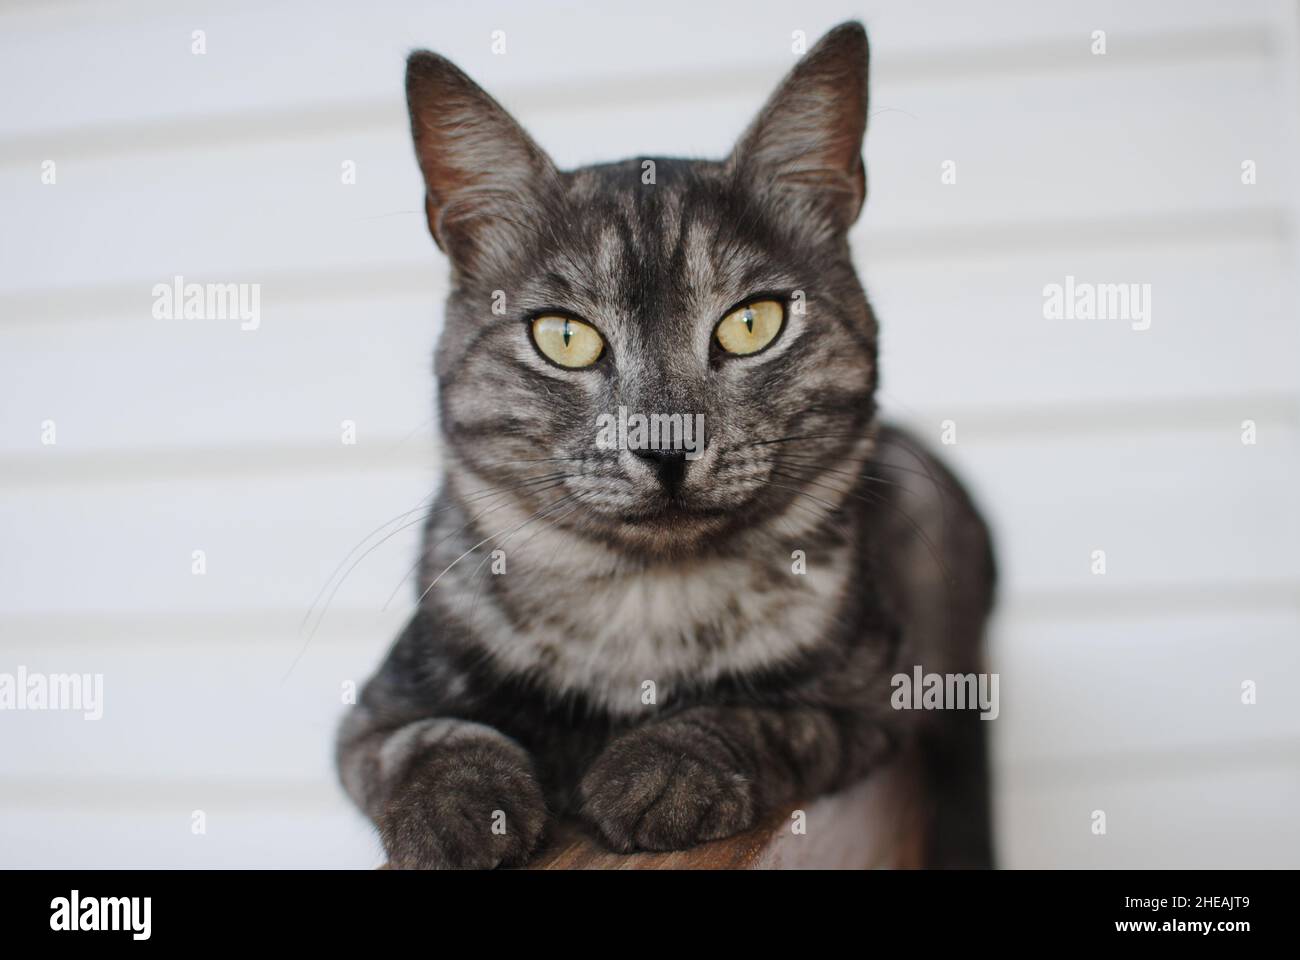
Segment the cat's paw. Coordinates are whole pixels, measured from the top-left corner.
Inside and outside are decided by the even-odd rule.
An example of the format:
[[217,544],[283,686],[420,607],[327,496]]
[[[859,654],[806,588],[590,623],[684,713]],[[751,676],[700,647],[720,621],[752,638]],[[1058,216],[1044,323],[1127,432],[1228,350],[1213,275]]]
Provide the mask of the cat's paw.
[[529,757],[517,744],[494,732],[437,745],[415,762],[412,770],[378,818],[379,833],[393,869],[485,869],[522,865],[537,845],[546,824],[546,805]]
[[584,817],[596,827],[604,841],[616,851],[685,849],[701,842],[730,836],[754,826],[756,815],[755,791],[749,779],[737,770],[727,750],[691,725],[675,725],[671,721],[633,730],[611,743],[590,767],[580,786]]

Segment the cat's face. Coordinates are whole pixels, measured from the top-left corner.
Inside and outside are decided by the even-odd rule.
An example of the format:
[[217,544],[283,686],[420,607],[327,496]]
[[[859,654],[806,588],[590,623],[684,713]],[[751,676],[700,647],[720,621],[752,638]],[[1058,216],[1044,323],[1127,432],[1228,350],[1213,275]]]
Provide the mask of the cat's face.
[[441,424],[449,455],[449,483],[483,517],[507,503],[507,515],[569,529],[643,555],[677,555],[720,547],[736,532],[784,522],[787,531],[807,525],[839,502],[868,440],[876,376],[874,319],[852,268],[845,236],[865,196],[860,147],[866,113],[866,39],[859,26],[834,30],[799,63],[724,162],[646,158],[560,173],[504,111],[448,62],[428,53],[411,57],[407,89],[433,235],[452,260],[455,279],[437,355]]

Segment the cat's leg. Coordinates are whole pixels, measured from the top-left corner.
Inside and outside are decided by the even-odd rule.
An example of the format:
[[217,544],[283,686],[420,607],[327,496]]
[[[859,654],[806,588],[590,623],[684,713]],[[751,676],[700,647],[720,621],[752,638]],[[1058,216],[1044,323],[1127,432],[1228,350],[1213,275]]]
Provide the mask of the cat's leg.
[[335,754],[340,778],[347,792],[377,826],[391,866],[399,868],[486,868],[523,863],[539,841],[546,822],[547,809],[530,754],[513,739],[492,726],[468,720],[470,677],[447,656],[438,640],[447,638],[451,627],[422,611],[412,618],[340,726]]
[[591,766],[580,785],[584,816],[593,823],[609,846],[618,851],[682,849],[707,840],[727,837],[755,825],[758,819],[783,804],[811,798],[861,778],[891,751],[891,739],[885,728],[862,713],[801,707],[700,706],[639,726],[612,741]]
[[518,744],[490,726],[452,718],[426,718],[395,727],[380,724],[366,707],[358,705],[344,722],[338,741],[338,766],[345,790],[377,826],[392,868],[460,868],[483,869],[522,864],[535,847],[546,823],[546,806],[529,756]]

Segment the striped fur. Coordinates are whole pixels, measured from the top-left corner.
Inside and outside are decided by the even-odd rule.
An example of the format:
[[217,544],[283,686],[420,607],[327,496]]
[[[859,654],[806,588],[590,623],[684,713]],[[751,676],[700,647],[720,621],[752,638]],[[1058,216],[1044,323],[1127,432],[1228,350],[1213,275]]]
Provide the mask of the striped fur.
[[[338,762],[345,787],[377,824],[395,866],[492,866],[523,861],[553,814],[578,813],[615,849],[674,849],[741,831],[769,810],[848,784],[924,733],[889,708],[889,678],[898,668],[975,669],[993,581],[988,533],[958,483],[910,439],[875,422],[876,322],[850,260],[846,234],[866,196],[860,149],[866,114],[866,37],[858,24],[840,26],[805,56],[723,162],[648,157],[561,173],[496,103],[445,59],[413,54],[407,81],[417,156],[426,179],[430,231],[452,261],[453,290],[435,359],[446,481],[426,524],[418,611],[341,730]],[[672,490],[632,451],[596,448],[596,417],[618,410],[705,415],[707,447]],[[597,327],[607,347],[593,368],[566,371],[532,348],[527,322],[540,311],[563,311]],[[785,328],[769,349],[748,358],[720,354],[712,330],[730,308],[760,295],[786,304]],[[988,856],[984,828],[961,855],[972,863]],[[959,789],[981,790],[977,768]]]

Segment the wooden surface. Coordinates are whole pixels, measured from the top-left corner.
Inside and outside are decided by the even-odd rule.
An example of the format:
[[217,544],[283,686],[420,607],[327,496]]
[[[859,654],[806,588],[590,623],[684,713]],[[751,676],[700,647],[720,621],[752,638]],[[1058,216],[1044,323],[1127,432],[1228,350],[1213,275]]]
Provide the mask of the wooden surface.
[[[586,828],[573,824],[561,825],[550,844],[535,858],[528,869],[556,870],[565,869],[853,869],[914,867],[920,864],[917,804],[908,802],[914,796],[911,779],[902,766],[891,766],[850,789],[773,815],[757,828],[728,839],[707,843],[686,851],[636,853],[628,855],[611,852],[599,843]],[[803,809],[806,832],[794,833],[794,811]]]

